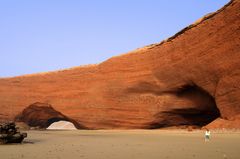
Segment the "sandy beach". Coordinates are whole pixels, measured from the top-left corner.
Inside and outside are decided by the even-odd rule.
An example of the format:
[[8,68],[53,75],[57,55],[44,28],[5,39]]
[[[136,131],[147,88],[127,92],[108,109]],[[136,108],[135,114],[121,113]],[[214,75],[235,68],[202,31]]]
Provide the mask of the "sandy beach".
[[173,159],[177,158],[184,159],[191,159],[189,158],[200,159],[208,158],[215,159],[238,159],[240,156],[239,145],[240,147],[240,132],[212,132],[212,137],[210,142],[204,142],[203,131],[197,131],[189,132],[181,130],[177,131],[178,130],[86,130],[64,131],[49,131],[28,131],[28,138],[21,144],[0,145],[0,159],[18,159],[22,158],[29,159],[77,159],[81,158],[86,159],[160,159]]

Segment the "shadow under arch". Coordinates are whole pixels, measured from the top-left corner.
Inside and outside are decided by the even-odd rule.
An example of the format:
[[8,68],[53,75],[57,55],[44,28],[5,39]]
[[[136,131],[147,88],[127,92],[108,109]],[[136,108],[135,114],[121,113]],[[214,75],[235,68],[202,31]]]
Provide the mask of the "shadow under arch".
[[187,108],[185,106],[173,109],[170,109],[166,111],[162,111],[158,113],[155,114],[155,120],[147,125],[147,128],[153,129],[158,128],[173,126],[189,125],[193,125],[201,127],[206,125],[208,124],[217,118],[220,117],[220,112],[216,105],[215,98],[202,88],[198,86],[195,83],[191,82],[189,84],[183,85],[180,87],[165,91],[160,92],[166,94],[170,94],[178,97],[179,98],[184,98],[191,101],[196,106]]

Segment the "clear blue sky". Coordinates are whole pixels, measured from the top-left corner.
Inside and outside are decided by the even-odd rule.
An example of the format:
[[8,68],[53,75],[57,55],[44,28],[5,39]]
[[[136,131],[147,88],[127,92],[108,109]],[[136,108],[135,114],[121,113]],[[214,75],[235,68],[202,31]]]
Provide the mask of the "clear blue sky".
[[87,64],[99,63],[115,55],[121,54],[150,44],[159,42],[192,23],[199,18],[210,12],[216,11],[229,1],[227,0],[0,0],[0,77],[6,77],[62,69]]

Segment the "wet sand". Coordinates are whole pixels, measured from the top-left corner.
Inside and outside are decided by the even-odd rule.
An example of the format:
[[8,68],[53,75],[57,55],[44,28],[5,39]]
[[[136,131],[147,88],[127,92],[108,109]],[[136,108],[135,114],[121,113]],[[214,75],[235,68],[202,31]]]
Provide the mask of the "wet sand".
[[208,159],[240,159],[240,132],[212,132],[212,139],[208,142],[204,142],[203,131],[193,131],[193,132],[169,130],[86,130],[77,130],[75,131],[28,131],[28,138],[24,140],[24,143],[20,144],[0,145],[0,159],[66,159],[144,159]]

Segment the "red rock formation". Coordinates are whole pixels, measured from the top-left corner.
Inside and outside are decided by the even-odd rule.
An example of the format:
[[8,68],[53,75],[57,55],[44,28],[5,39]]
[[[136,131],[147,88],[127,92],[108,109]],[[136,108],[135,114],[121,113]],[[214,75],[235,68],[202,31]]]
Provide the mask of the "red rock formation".
[[[226,121],[238,121],[237,115],[240,115],[240,41],[240,1],[234,0],[218,11],[203,18],[195,24],[191,25],[178,33],[174,36],[158,44],[151,45],[117,57],[114,57],[100,64],[91,66],[81,67],[61,71],[10,78],[6,78],[0,79],[0,119],[5,120],[14,118],[18,114],[28,105],[37,101],[48,103],[54,106],[57,110],[80,123],[90,128],[156,128],[164,126],[189,125],[197,125],[202,126],[207,124],[219,116]],[[240,127],[240,122],[235,122],[227,127]]]
[[68,121],[74,124],[76,128],[81,129],[85,129],[87,128],[81,125],[77,122],[70,118],[57,111],[50,105],[45,103],[41,103],[37,102],[37,103],[32,104],[23,110],[15,119],[16,121],[21,122],[27,123],[29,126],[42,128],[46,128],[53,123],[61,120]]
[[205,126],[206,128],[211,129],[233,129],[238,128],[239,130],[240,116],[237,116],[233,119],[227,120],[220,118],[219,118],[215,120],[209,124]]

